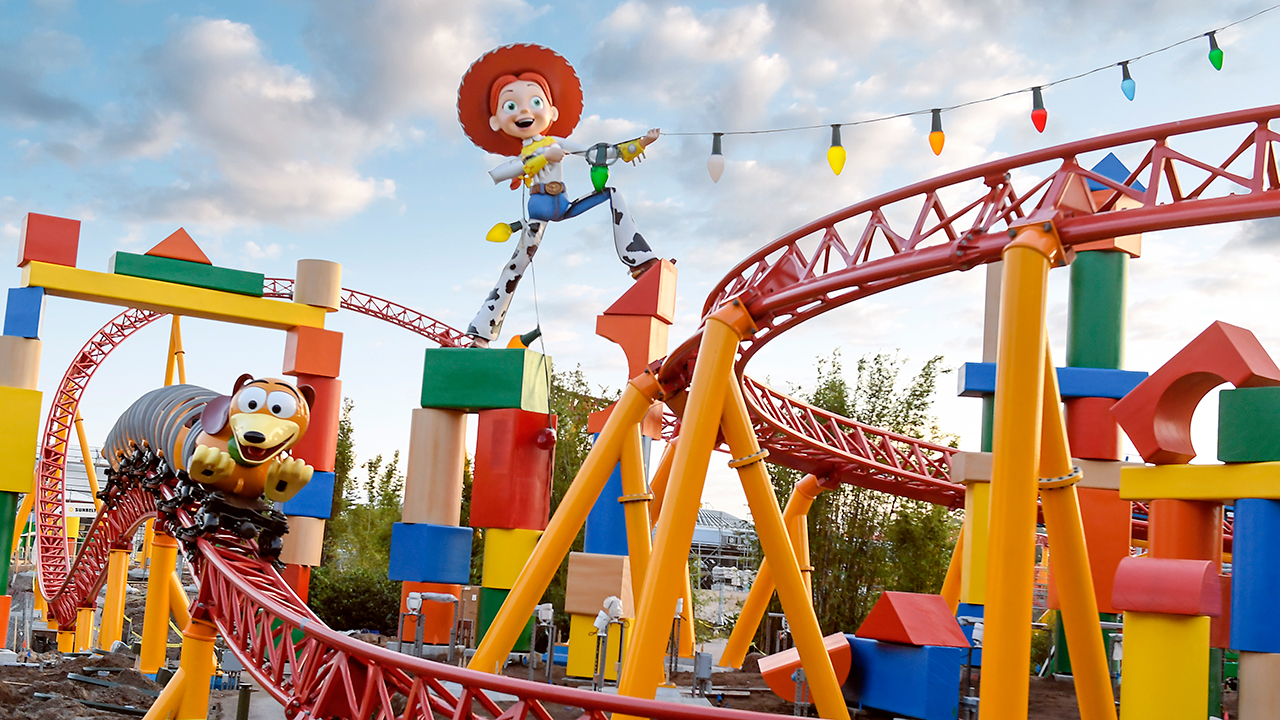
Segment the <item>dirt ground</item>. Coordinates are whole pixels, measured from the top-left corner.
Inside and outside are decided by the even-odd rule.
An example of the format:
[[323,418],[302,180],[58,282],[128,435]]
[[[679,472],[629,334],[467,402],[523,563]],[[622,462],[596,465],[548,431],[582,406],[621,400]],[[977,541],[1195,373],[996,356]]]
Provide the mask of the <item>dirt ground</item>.
[[[48,664],[39,669],[14,666],[0,667],[0,718],[26,720],[73,720],[77,718],[125,717],[119,713],[87,707],[76,700],[84,700],[147,709],[155,698],[139,689],[158,692],[161,687],[133,669],[107,672],[95,668],[131,668],[136,660],[131,656],[116,654],[67,658],[59,660],[57,654],[47,654]],[[69,679],[69,672],[118,683],[122,687],[108,688]],[[33,696],[37,692],[58,695],[53,699],[39,699]]]

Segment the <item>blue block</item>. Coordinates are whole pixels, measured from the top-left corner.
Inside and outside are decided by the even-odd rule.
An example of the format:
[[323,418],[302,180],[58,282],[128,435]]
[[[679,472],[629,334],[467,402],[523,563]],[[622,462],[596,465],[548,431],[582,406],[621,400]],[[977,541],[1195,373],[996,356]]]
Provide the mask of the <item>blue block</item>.
[[394,523],[392,532],[388,576],[390,580],[467,585],[470,580],[472,528],[426,524]]
[[[985,606],[959,603],[957,608],[956,617],[973,617],[984,618]],[[973,667],[981,667],[982,661],[982,649],[974,646],[970,662]],[[966,638],[972,646],[975,626],[971,624],[961,624],[961,628]]]
[[291,499],[282,504],[281,511],[287,516],[300,516],[327,519],[331,517],[333,495],[335,480],[335,473],[316,471],[313,475],[311,481],[306,485]]
[[[623,494],[620,465],[616,465],[606,485],[589,513],[585,528],[584,552],[597,554],[618,555],[628,555],[624,507],[618,500]],[[643,440],[643,460],[647,471],[651,439],[646,437]],[[598,438],[598,434],[594,434],[593,441]]]
[[1234,650],[1264,653],[1280,653],[1280,623],[1276,619],[1274,602],[1280,597],[1280,574],[1275,569],[1280,566],[1280,501],[1257,499],[1241,499],[1236,502],[1232,562],[1231,620],[1231,646]]
[[35,339],[40,337],[41,324],[45,301],[45,293],[44,288],[37,287],[9,288],[6,308],[3,335]]
[[862,706],[925,720],[952,720],[957,716],[959,691],[964,649],[933,646],[912,646],[866,639],[847,634],[852,650],[852,665],[847,683]]
[[[1057,373],[1061,398],[1096,397],[1121,399],[1147,377],[1148,373],[1137,371],[1129,371],[1099,368],[1059,367]],[[958,372],[958,395],[965,397],[981,397],[995,393],[996,384],[996,367],[994,363],[963,363]]]
[[[1130,175],[1130,170],[1112,153],[1108,153],[1108,155],[1091,169],[1094,172],[1123,185]],[[1089,191],[1105,190],[1110,188],[1092,179],[1087,179]],[[1145,193],[1145,187],[1135,179],[1132,188]]]

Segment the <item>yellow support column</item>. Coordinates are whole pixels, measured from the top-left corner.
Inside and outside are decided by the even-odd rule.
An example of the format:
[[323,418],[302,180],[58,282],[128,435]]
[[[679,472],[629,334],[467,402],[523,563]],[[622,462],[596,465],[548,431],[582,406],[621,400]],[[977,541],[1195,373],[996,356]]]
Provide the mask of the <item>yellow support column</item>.
[[95,611],[95,607],[79,607],[77,611],[76,627],[74,635],[75,652],[87,652],[92,648],[93,624]]
[[92,497],[96,512],[101,512],[102,502],[98,496],[99,486],[95,468],[93,464],[82,418],[77,410],[74,422],[82,457],[82,461],[85,468]]
[[1036,524],[1045,347],[1044,319],[1047,278],[1051,260],[1062,250],[1050,227],[1035,226],[1023,227],[1003,252],[1004,270],[1001,302],[993,442],[988,571],[986,586],[982,685],[980,691],[980,712],[985,720],[1026,720],[1028,711],[1029,665],[1031,638],[1030,610],[1033,596],[1034,538]]
[[[15,523],[11,547],[15,552],[19,549],[20,539],[25,530],[30,514],[34,504],[35,492],[29,492],[24,494],[23,499],[19,507]],[[38,591],[35,597],[40,597]]]
[[76,632],[72,630],[62,630],[56,621],[50,620],[48,623],[48,629],[57,629],[57,650],[61,653],[71,653],[75,652]]
[[106,593],[99,633],[98,648],[109,651],[115,642],[121,640],[123,616],[125,600],[129,559],[129,549],[113,547],[110,551],[108,561]]
[[622,447],[621,458],[622,497],[618,498],[624,509],[632,585],[635,589],[643,587],[645,574],[650,561],[651,545],[649,504],[653,495],[648,491],[643,464],[643,443],[640,426],[637,424],[625,430],[627,436]]
[[960,600],[963,569],[964,534],[963,528],[957,539],[943,584],[940,593],[954,615],[957,611]]
[[139,567],[145,569],[149,568],[151,563],[153,551],[153,545],[155,536],[154,523],[154,517],[146,520],[144,526],[143,545],[139,562]]
[[1044,359],[1044,387],[1042,401],[1042,437],[1039,486],[1045,524],[1054,552],[1053,568],[1056,574],[1059,600],[1070,657],[1081,720],[1116,720],[1116,709],[1101,628],[1076,487],[1081,475],[1072,464],[1056,376],[1046,340]]
[[208,715],[211,679],[215,668],[214,661],[214,643],[217,633],[213,624],[203,620],[192,620],[183,631],[183,639],[181,651],[180,668],[184,676],[184,690],[176,712],[175,720],[205,720]]
[[189,608],[190,601],[176,570],[169,574],[169,610],[174,622],[180,627],[185,627],[191,620]]
[[[653,496],[650,508],[651,531],[656,528],[676,449],[679,441],[677,437],[669,441],[650,480],[650,491]],[[691,580],[686,567],[683,579],[683,599],[677,644],[677,652],[680,657],[693,658],[695,643],[695,629],[693,619],[693,609]]]
[[469,664],[468,668],[493,673],[506,658],[582,527],[591,508],[603,489],[613,468],[619,461],[629,428],[641,421],[660,392],[656,379],[647,372],[629,383],[539,541]]
[[173,537],[163,533],[156,533],[153,543],[153,556],[148,579],[139,668],[141,673],[153,677],[165,663],[171,607],[171,585],[178,547],[178,543]]

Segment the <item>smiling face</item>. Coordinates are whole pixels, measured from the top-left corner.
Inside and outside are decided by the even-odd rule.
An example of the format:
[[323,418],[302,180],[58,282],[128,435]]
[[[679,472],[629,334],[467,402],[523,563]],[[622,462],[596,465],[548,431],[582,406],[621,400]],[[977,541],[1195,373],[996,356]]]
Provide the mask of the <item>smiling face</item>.
[[516,80],[505,85],[499,92],[497,112],[490,118],[490,125],[492,129],[523,140],[544,134],[547,130],[559,117],[558,111],[551,103],[545,92],[538,83],[525,80]]
[[281,381],[266,379],[250,381],[236,392],[231,401],[229,425],[234,437],[234,445],[239,456],[238,460],[245,465],[260,465],[296,444],[309,425],[309,405],[296,388]]

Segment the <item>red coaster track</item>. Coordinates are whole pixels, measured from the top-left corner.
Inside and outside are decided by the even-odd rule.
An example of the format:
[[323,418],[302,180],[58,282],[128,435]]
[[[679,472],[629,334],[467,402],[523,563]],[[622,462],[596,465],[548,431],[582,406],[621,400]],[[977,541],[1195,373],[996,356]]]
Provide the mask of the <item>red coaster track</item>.
[[[742,346],[737,372],[765,344],[789,328],[849,302],[908,283],[998,260],[1011,228],[1027,222],[1053,222],[1065,246],[1136,233],[1280,215],[1280,178],[1274,153],[1279,136],[1268,129],[1280,106],[1271,106],[1110,135],[1004,159],[903,188],[834,213],[772,242],[736,266],[707,299],[704,316],[732,297],[745,302],[760,330]],[[290,717],[348,717],[427,718],[433,711],[463,720],[478,711],[503,720],[549,719],[543,701],[583,708],[585,715],[601,720],[607,711],[657,718],[754,718],[759,714],[675,705],[585,692],[468,671],[392,653],[332,632],[304,606],[274,571],[232,538],[201,539],[190,557],[201,581],[192,616],[210,618],[262,688],[285,704]],[[947,477],[952,449],[899,436],[823,412],[743,378],[762,443],[777,460],[802,470],[953,507],[962,503],[963,491]],[[40,579],[61,628],[73,627],[76,606],[94,602],[110,545],[125,538],[155,507],[131,487],[116,508],[99,516],[74,566],[68,562],[64,524],[63,479],[69,434],[81,396],[96,367],[115,345],[160,315],[130,309],[91,338],[64,376],[46,429],[37,488]],[[343,307],[399,324],[445,345],[459,345],[461,333],[404,307],[344,289]],[[1169,147],[1169,138],[1235,127],[1244,138],[1223,162],[1198,160]],[[1124,184],[1085,170],[1076,160],[1081,154],[1140,147],[1145,158]],[[669,394],[688,386],[701,333],[685,341],[662,365],[659,376]],[[1084,188],[1089,178],[1112,190],[1096,208]],[[289,297],[289,281],[268,281],[270,296]],[[488,693],[508,693],[517,699],[504,711]],[[1115,210],[1121,196],[1136,200],[1137,208]],[[1184,192],[1183,175],[1193,176],[1194,189]],[[1145,182],[1145,192],[1133,189],[1135,179]],[[858,238],[851,249],[841,236]],[[443,682],[461,685],[456,695]]]

